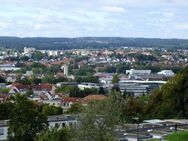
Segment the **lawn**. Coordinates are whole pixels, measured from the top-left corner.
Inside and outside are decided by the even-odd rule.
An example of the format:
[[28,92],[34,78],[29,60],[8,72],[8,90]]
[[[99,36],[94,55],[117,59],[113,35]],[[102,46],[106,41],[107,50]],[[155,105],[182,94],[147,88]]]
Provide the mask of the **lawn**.
[[[165,136],[165,141],[188,141],[188,131],[179,131],[181,132],[174,133],[170,135],[169,134],[166,138]],[[151,141],[160,141],[160,139],[150,139],[152,140],[148,140]]]
[[188,131],[182,131],[180,132],[174,133],[170,135],[165,138],[167,141],[188,141]]

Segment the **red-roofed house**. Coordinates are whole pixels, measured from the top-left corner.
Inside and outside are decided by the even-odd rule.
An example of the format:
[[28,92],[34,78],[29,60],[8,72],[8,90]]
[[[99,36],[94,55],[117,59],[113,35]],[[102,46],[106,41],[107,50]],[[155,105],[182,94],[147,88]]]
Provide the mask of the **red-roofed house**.
[[53,93],[54,95],[55,90],[55,86],[51,84],[45,83],[37,85],[25,85],[18,83],[13,83],[10,87],[9,95],[10,94],[14,94],[18,93],[23,94],[27,92],[28,90],[32,90],[34,94],[38,95],[42,94],[46,94],[49,100],[50,98],[51,100]]
[[62,100],[62,106],[61,106],[63,109],[63,111],[67,111],[71,106],[73,103],[81,103],[81,99],[79,98],[68,97],[64,97]]

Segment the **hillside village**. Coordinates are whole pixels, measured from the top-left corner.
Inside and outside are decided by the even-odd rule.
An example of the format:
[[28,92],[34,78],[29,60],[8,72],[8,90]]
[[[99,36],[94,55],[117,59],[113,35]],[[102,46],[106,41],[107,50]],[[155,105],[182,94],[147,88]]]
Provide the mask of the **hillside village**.
[[[88,49],[66,50],[37,50],[34,48],[25,47],[24,50],[18,50],[18,51],[2,48],[0,52],[1,56],[0,65],[0,103],[7,103],[11,102],[11,97],[20,94],[27,97],[31,101],[44,105],[60,108],[47,111],[48,121],[50,125],[55,127],[56,122],[57,123],[70,126],[71,125],[77,126],[79,122],[79,116],[80,106],[86,107],[94,101],[101,101],[109,99],[110,95],[115,91],[126,97],[142,98],[147,97],[157,89],[159,89],[175,76],[176,72],[177,73],[187,66],[188,60],[187,61],[188,52],[185,50],[173,50],[159,49],[124,47],[117,49]],[[131,140],[136,140],[139,138],[148,138],[155,137],[160,138],[167,134],[164,132],[158,133],[148,134],[148,135],[140,133],[141,137],[134,131],[136,127],[135,123],[124,131],[124,127],[118,128],[117,135],[119,139],[124,138]],[[174,125],[178,124],[178,128],[187,123],[187,121],[157,120],[147,120],[140,123],[139,128],[143,128],[150,125],[154,127],[159,124],[163,127],[164,124],[168,124],[170,128],[177,130]],[[7,139],[7,122],[2,120],[0,123],[0,127],[6,127],[1,129],[0,139]],[[72,115],[71,113],[76,113],[76,115]],[[127,135],[123,134],[127,131]],[[121,130],[125,132],[120,132]]]

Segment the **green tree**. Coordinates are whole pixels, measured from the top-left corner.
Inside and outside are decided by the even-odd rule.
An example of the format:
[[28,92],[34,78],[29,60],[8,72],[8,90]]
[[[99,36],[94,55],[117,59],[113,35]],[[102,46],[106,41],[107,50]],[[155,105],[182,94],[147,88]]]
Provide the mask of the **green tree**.
[[0,103],[0,120],[7,120],[9,117],[11,110],[12,109],[14,105],[11,103]]
[[188,116],[188,73],[188,68],[185,68],[185,69],[176,75],[175,77],[168,81],[168,83],[164,85],[163,86],[162,88],[155,91],[151,95],[149,99],[149,103],[147,107],[147,112],[149,112],[152,116],[160,118],[187,118]]
[[71,139],[70,130],[67,128],[66,127],[64,128],[59,129],[59,127],[54,127],[56,128],[51,128],[47,130],[42,131],[36,138],[35,141],[71,141]]
[[63,113],[63,111],[61,107],[57,107],[48,105],[49,104],[44,104],[42,107],[42,113],[48,116],[53,115],[59,115]]
[[83,112],[84,108],[80,103],[73,103],[69,109],[68,109],[67,113],[72,114],[78,114],[82,112]]
[[24,96],[18,94],[18,95],[12,97],[12,102],[13,100],[14,105],[13,109],[11,111],[9,119],[10,119],[8,124],[9,124],[8,136],[8,140],[13,141],[33,141],[37,133],[38,133],[42,130],[47,128],[47,118],[44,114],[40,113],[35,103],[29,100]]
[[93,101],[89,103],[81,117],[81,123],[79,129],[76,129],[77,131],[75,135],[80,139],[78,140],[85,140],[85,139],[93,141],[112,141],[116,140],[114,132],[115,126],[119,124],[120,120],[120,114],[119,103],[116,103],[116,98],[115,93],[107,99],[100,101]]
[[119,83],[119,81],[120,79],[118,74],[114,74],[112,80],[113,85],[114,84]]
[[33,58],[39,62],[44,56],[44,54],[38,51],[33,54]]

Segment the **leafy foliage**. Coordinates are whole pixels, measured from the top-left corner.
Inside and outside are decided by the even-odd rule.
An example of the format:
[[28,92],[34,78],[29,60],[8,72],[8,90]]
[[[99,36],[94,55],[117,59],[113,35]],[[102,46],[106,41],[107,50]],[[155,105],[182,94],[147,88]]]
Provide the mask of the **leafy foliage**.
[[149,103],[147,108],[147,112],[151,114],[151,116],[161,118],[187,118],[188,116],[188,73],[188,68],[185,69],[179,73],[166,84],[160,89],[157,90],[150,96]]
[[114,84],[118,83],[120,79],[118,74],[114,74],[116,75],[113,75],[112,82]]
[[46,128],[47,128],[47,117],[39,111],[39,110],[36,105],[36,104],[29,100],[24,96],[20,95],[17,95],[13,97],[12,98],[14,105],[13,109],[11,111],[9,119],[9,124],[8,139],[11,141],[33,141],[37,133]]
[[85,88],[84,90],[80,90],[77,86],[65,86],[61,88],[57,88],[56,91],[58,93],[63,93],[69,95],[71,97],[78,97],[82,98],[90,94],[95,94],[99,92],[98,89],[92,88]]
[[55,128],[51,128],[47,130],[44,130],[38,134],[35,140],[36,141],[70,141],[71,139],[71,137],[69,129],[65,127],[60,129],[58,128],[60,127],[53,127]]
[[84,108],[80,103],[75,103],[71,104],[71,106],[66,113],[71,114],[78,114],[82,112],[83,112]]
[[142,103],[139,103],[139,100],[137,100],[132,97],[126,97],[128,98],[123,97],[120,93],[114,91],[111,94],[107,99],[99,101],[93,101],[89,103],[81,117],[81,125],[79,129],[75,129],[78,131],[76,135],[80,140],[84,140],[85,139],[93,141],[112,141],[116,140],[115,134],[114,130],[117,125],[122,125],[122,123],[127,122],[133,122],[131,119],[135,118],[136,115],[137,117],[139,113],[142,113]]
[[63,111],[61,107],[57,107],[48,105],[49,104],[46,104],[42,105],[42,113],[48,116],[53,115],[59,115],[63,113]]
[[7,120],[9,117],[11,109],[12,111],[13,105],[12,103],[11,103],[0,103],[0,120]]

